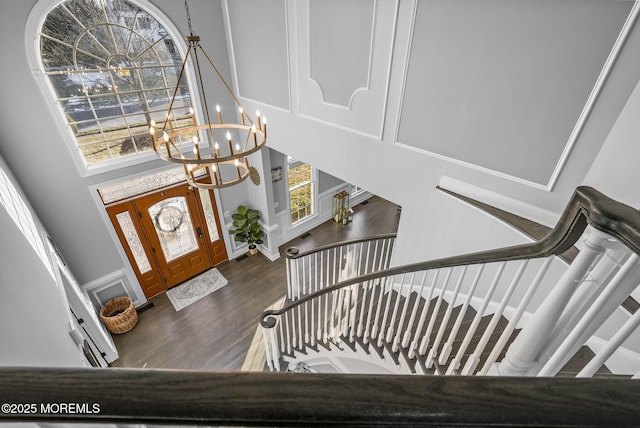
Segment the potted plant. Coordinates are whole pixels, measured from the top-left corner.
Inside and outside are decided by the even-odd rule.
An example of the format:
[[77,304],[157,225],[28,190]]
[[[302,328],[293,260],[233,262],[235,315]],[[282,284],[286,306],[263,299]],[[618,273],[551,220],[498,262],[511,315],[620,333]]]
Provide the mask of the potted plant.
[[264,233],[259,224],[260,215],[257,210],[240,205],[237,209],[237,212],[232,215],[233,221],[233,226],[236,228],[230,231],[232,233],[236,242],[247,242],[249,249],[249,254],[253,255],[257,253],[256,244],[263,244],[263,239]]

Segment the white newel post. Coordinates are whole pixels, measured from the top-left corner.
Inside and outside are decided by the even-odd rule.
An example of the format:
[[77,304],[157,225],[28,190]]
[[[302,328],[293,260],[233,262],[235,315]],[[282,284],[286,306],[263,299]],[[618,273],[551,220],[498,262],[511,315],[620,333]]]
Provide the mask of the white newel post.
[[566,362],[588,339],[622,303],[627,296],[638,286],[638,279],[640,275],[640,257],[634,252],[625,262],[598,297],[588,309],[584,315],[570,332],[559,347],[548,360],[538,373],[537,376],[553,376],[563,367]]
[[497,367],[498,373],[503,376],[523,376],[529,374],[530,370],[538,366],[537,360],[540,353],[547,343],[550,334],[555,327],[570,299],[583,278],[599,255],[607,248],[608,235],[595,229],[590,228],[584,239],[583,248],[557,283],[552,288],[548,295],[509,348],[504,359]]

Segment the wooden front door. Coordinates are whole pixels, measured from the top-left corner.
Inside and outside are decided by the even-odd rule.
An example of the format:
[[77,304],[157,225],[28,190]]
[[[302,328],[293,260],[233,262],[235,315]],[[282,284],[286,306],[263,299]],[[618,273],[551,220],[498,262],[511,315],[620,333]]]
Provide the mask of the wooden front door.
[[136,200],[135,204],[139,212],[143,227],[168,289],[212,267],[204,237],[203,225],[201,223],[193,193],[185,186],[179,186],[142,197]]
[[220,233],[220,225],[212,192],[208,190],[190,189],[188,185],[184,184],[148,194],[129,201],[115,204],[106,208],[146,296],[152,297],[226,260],[227,256],[225,245]]

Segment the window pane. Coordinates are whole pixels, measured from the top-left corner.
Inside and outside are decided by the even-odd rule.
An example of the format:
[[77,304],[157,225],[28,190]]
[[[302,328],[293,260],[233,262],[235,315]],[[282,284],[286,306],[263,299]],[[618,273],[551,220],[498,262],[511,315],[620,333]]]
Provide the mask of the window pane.
[[[119,157],[148,151],[151,147],[148,135],[148,125],[152,118],[159,122],[164,120],[182,62],[175,45],[162,25],[150,14],[125,0],[65,0],[57,5],[46,17],[41,30],[40,54],[48,77],[68,122],[77,137],[76,141],[87,165],[108,162]],[[174,106],[188,108],[191,104],[190,93],[185,80]],[[100,120],[100,126],[92,126],[89,133],[82,122]]]
[[139,236],[128,211],[124,211],[115,215],[119,225],[124,235],[130,250],[133,255],[137,267],[141,274],[151,270],[151,266]]
[[163,254],[167,262],[174,260],[198,249],[199,247],[195,233],[192,224],[189,211],[185,197],[174,197],[166,199],[155,204],[148,208],[148,212],[150,216],[154,221],[155,231],[160,242]]
[[215,219],[215,215],[213,206],[211,198],[211,191],[207,189],[198,189],[201,200],[204,213],[209,233],[210,242],[214,242],[220,239],[218,232],[217,225]]
[[312,168],[309,164],[300,164],[293,167],[289,167],[288,181],[289,185],[289,194],[290,204],[291,222],[294,223],[307,217],[313,215],[313,201],[314,197],[313,193]]

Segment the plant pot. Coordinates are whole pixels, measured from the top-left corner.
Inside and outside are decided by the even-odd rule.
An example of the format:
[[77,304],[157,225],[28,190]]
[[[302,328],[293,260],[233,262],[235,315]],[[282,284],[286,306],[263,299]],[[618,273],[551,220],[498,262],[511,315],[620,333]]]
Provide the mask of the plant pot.
[[249,255],[256,255],[258,251],[256,246],[254,245],[250,246],[249,247],[249,252],[248,250]]

